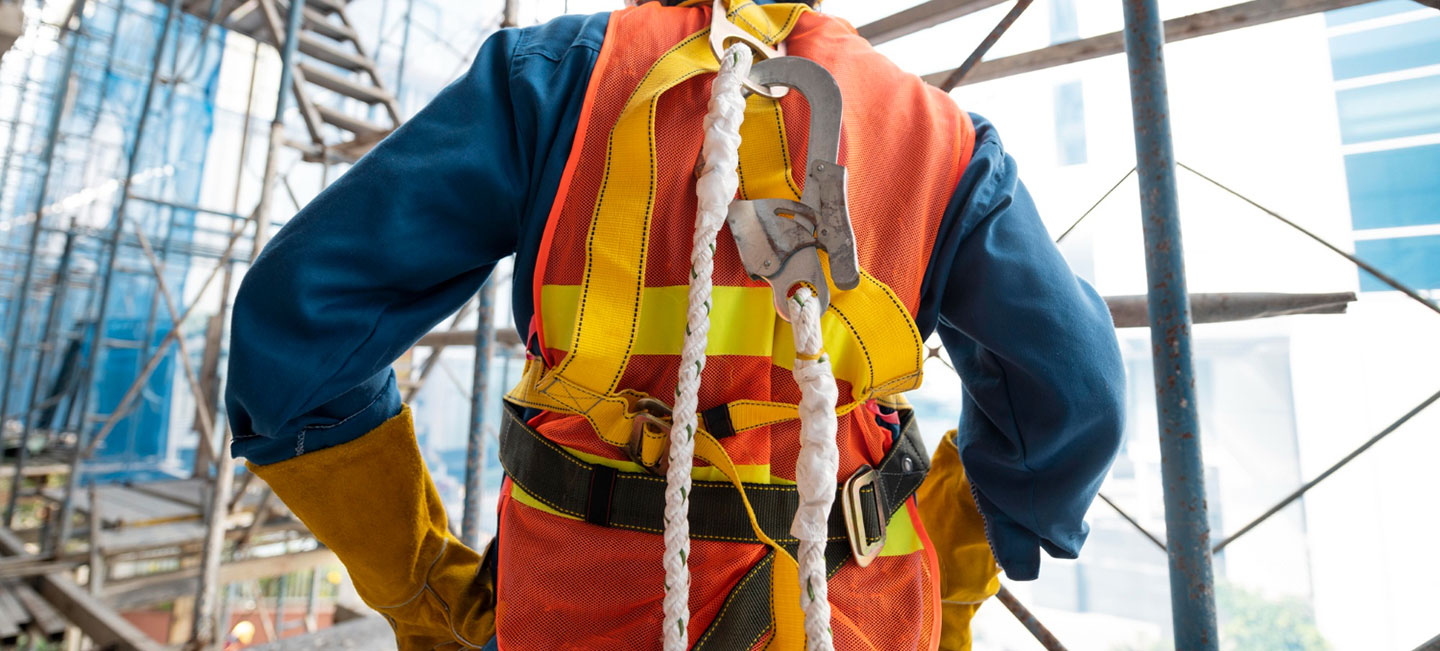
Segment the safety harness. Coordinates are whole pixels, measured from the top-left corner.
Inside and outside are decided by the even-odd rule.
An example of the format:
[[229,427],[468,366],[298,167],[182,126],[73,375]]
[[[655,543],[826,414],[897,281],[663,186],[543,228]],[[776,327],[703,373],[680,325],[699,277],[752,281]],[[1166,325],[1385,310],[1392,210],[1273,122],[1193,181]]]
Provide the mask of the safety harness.
[[[783,41],[805,8],[736,2],[729,8],[717,0],[712,25],[671,48],[645,75],[610,132],[605,177],[650,178],[652,183],[608,183],[598,195],[589,239],[592,243],[581,282],[568,354],[551,368],[538,356],[527,361],[526,375],[508,396],[499,454],[509,479],[529,497],[556,511],[597,525],[657,533],[676,531],[675,488],[681,488],[689,514],[684,538],[763,543],[771,549],[727,597],[724,608],[692,648],[745,649],[773,629],[772,648],[829,648],[828,608],[802,615],[800,604],[824,602],[824,581],[804,576],[795,556],[809,557],[808,568],[829,578],[849,559],[863,568],[881,553],[889,520],[920,485],[930,464],[909,412],[901,411],[899,436],[877,467],[864,466],[835,488],[835,462],[814,454],[808,478],[803,444],[796,485],[746,483],[720,441],[738,432],[801,419],[803,406],[747,399],[674,418],[666,401],[618,386],[627,363],[636,348],[640,309],[648,294],[643,282],[650,214],[655,200],[655,114],[661,95],[684,80],[719,69],[723,59],[756,101],[769,101],[779,124],[778,98],[785,88],[797,90],[811,106],[803,194],[790,183],[785,141],[752,120],[732,125],[748,143],[737,161],[747,174],[784,177],[775,183],[752,182],[754,187],[789,187],[788,195],[731,202],[725,215],[747,273],[771,283],[774,309],[793,326],[795,351],[784,350],[776,332],[774,359],[791,356],[797,383],[822,382],[830,367],[851,380],[852,394],[837,407],[832,378],[829,394],[806,395],[829,422],[804,434],[817,442],[827,435],[833,456],[836,420],[870,401],[918,387],[920,340],[909,314],[890,289],[859,269],[846,204],[846,169],[838,164],[841,118],[840,91],[826,69],[810,60],[780,55],[772,46]],[[525,421],[525,408],[583,417],[603,441],[624,450],[645,472],[627,472],[589,462],[551,442]],[[665,627],[677,627],[682,646],[689,612],[672,611],[669,602],[685,603],[689,576],[684,585],[669,586]],[[690,460],[676,458],[677,447],[703,460],[727,481],[690,481]],[[676,403],[694,405],[694,385],[686,390],[686,372],[698,383],[706,341],[698,339],[699,363],[682,371]],[[692,285],[688,313],[724,309]],[[724,155],[707,143],[705,170],[721,174]],[[803,504],[823,506],[822,518],[796,518]],[[685,348],[694,350],[696,322],[686,321]],[[667,542],[667,555],[678,552],[681,566],[688,546]],[[715,246],[697,233],[695,251]],[[814,479],[828,469],[828,479],[817,494]],[[745,74],[751,55],[766,57]],[[673,475],[667,510],[667,470]],[[831,312],[822,333],[820,313]],[[677,638],[666,632],[668,648]]]

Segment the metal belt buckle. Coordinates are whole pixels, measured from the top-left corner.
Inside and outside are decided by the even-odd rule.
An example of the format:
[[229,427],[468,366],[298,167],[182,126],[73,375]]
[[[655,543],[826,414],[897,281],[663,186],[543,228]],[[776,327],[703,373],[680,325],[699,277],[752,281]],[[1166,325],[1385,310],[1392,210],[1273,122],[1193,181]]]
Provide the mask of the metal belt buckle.
[[[637,411],[634,416],[631,435],[624,449],[631,460],[654,474],[665,476],[669,466],[668,453],[669,442],[668,437],[672,426],[671,421],[672,409],[659,400],[647,397],[637,401],[635,405]],[[665,433],[666,437],[659,457],[654,464],[646,463],[643,452],[643,444],[652,427],[656,431]]]
[[[881,552],[885,544],[887,532],[884,522],[885,509],[880,497],[880,486],[876,484],[880,473],[868,464],[863,466],[846,481],[842,493],[842,505],[847,534],[855,562],[860,567],[867,567]],[[872,488],[870,494],[875,506],[875,512],[879,523],[880,535],[879,539],[872,543],[867,541],[862,489],[868,486]]]

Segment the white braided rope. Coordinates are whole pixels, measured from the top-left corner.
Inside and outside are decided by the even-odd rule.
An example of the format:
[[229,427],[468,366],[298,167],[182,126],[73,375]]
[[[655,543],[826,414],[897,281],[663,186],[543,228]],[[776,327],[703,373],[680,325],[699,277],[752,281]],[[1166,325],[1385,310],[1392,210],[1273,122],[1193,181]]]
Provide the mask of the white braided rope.
[[664,530],[666,585],[664,604],[664,651],[684,651],[688,644],[690,574],[687,566],[690,548],[688,514],[695,432],[698,424],[698,392],[708,338],[715,242],[738,187],[738,167],[739,129],[744,116],[745,103],[741,83],[749,74],[753,57],[748,47],[738,43],[727,50],[721,59],[719,72],[712,84],[712,96],[705,121],[703,152],[704,166],[697,183],[698,204],[692,250],[686,332],[683,345],[669,446]]
[[787,301],[797,355],[792,372],[802,394],[799,410],[801,424],[800,449],[796,467],[796,478],[800,504],[791,528],[791,535],[799,539],[799,579],[808,650],[830,651],[833,647],[830,625],[826,564],[824,556],[828,534],[828,519],[833,505],[839,464],[836,407],[838,391],[828,356],[824,355],[820,318],[824,308],[808,287],[801,287]]

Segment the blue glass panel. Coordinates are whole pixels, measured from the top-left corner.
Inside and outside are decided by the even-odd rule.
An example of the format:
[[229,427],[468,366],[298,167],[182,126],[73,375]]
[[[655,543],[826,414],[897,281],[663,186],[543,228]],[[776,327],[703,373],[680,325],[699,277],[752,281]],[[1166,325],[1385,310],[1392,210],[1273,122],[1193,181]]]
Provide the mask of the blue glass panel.
[[1050,34],[1051,43],[1059,43],[1071,41],[1078,38],[1078,21],[1075,4],[1075,0],[1052,0],[1049,4]]
[[1055,86],[1055,109],[1057,153],[1057,162],[1061,165],[1084,164],[1087,160],[1086,126],[1085,121],[1083,87],[1081,81],[1073,81]]
[[1330,45],[1333,73],[1336,80],[1407,69],[1440,63],[1440,16],[1330,38]]
[[1440,75],[1344,90],[1337,93],[1342,141],[1346,144],[1434,133],[1440,133]]
[[1378,17],[1422,9],[1424,6],[1411,0],[1384,0],[1379,2],[1375,2],[1337,10],[1326,12],[1326,19],[1327,25],[1340,25]]
[[[1361,241],[1356,242],[1356,254],[1360,257],[1401,282],[1417,289],[1440,289],[1440,235],[1423,236]],[[1393,289],[1364,271],[1360,271],[1361,291],[1384,291]]]
[[1440,145],[1424,146],[1348,155],[1345,162],[1353,226],[1360,229],[1440,223]]

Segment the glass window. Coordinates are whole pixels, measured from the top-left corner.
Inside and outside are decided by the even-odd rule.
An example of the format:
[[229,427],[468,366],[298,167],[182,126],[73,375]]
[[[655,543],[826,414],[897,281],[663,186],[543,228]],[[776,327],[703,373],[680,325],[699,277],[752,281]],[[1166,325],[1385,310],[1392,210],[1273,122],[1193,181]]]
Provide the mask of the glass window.
[[1346,144],[1434,133],[1440,133],[1440,75],[1354,88],[1340,91],[1337,95],[1342,141]]
[[1334,77],[1338,80],[1401,70],[1440,63],[1440,16],[1333,37],[1329,40]]
[[[1356,255],[1405,284],[1422,289],[1440,289],[1440,235],[1421,236],[1360,241],[1356,242]],[[1385,291],[1393,289],[1364,271],[1360,271],[1361,291]]]
[[1440,176],[1440,144],[1347,155],[1345,162],[1353,226],[1358,229],[1406,226],[1440,223]]
[[1357,6],[1325,12],[1327,25],[1333,26],[1357,22],[1374,18],[1422,9],[1424,6],[1412,0],[1386,0]]
[[1053,0],[1049,3],[1050,35],[1051,43],[1059,43],[1071,41],[1078,38],[1078,20],[1074,0]]
[[1058,164],[1063,165],[1084,164],[1087,160],[1086,130],[1084,108],[1083,84],[1079,80],[1056,85],[1054,94],[1056,129],[1057,155]]

